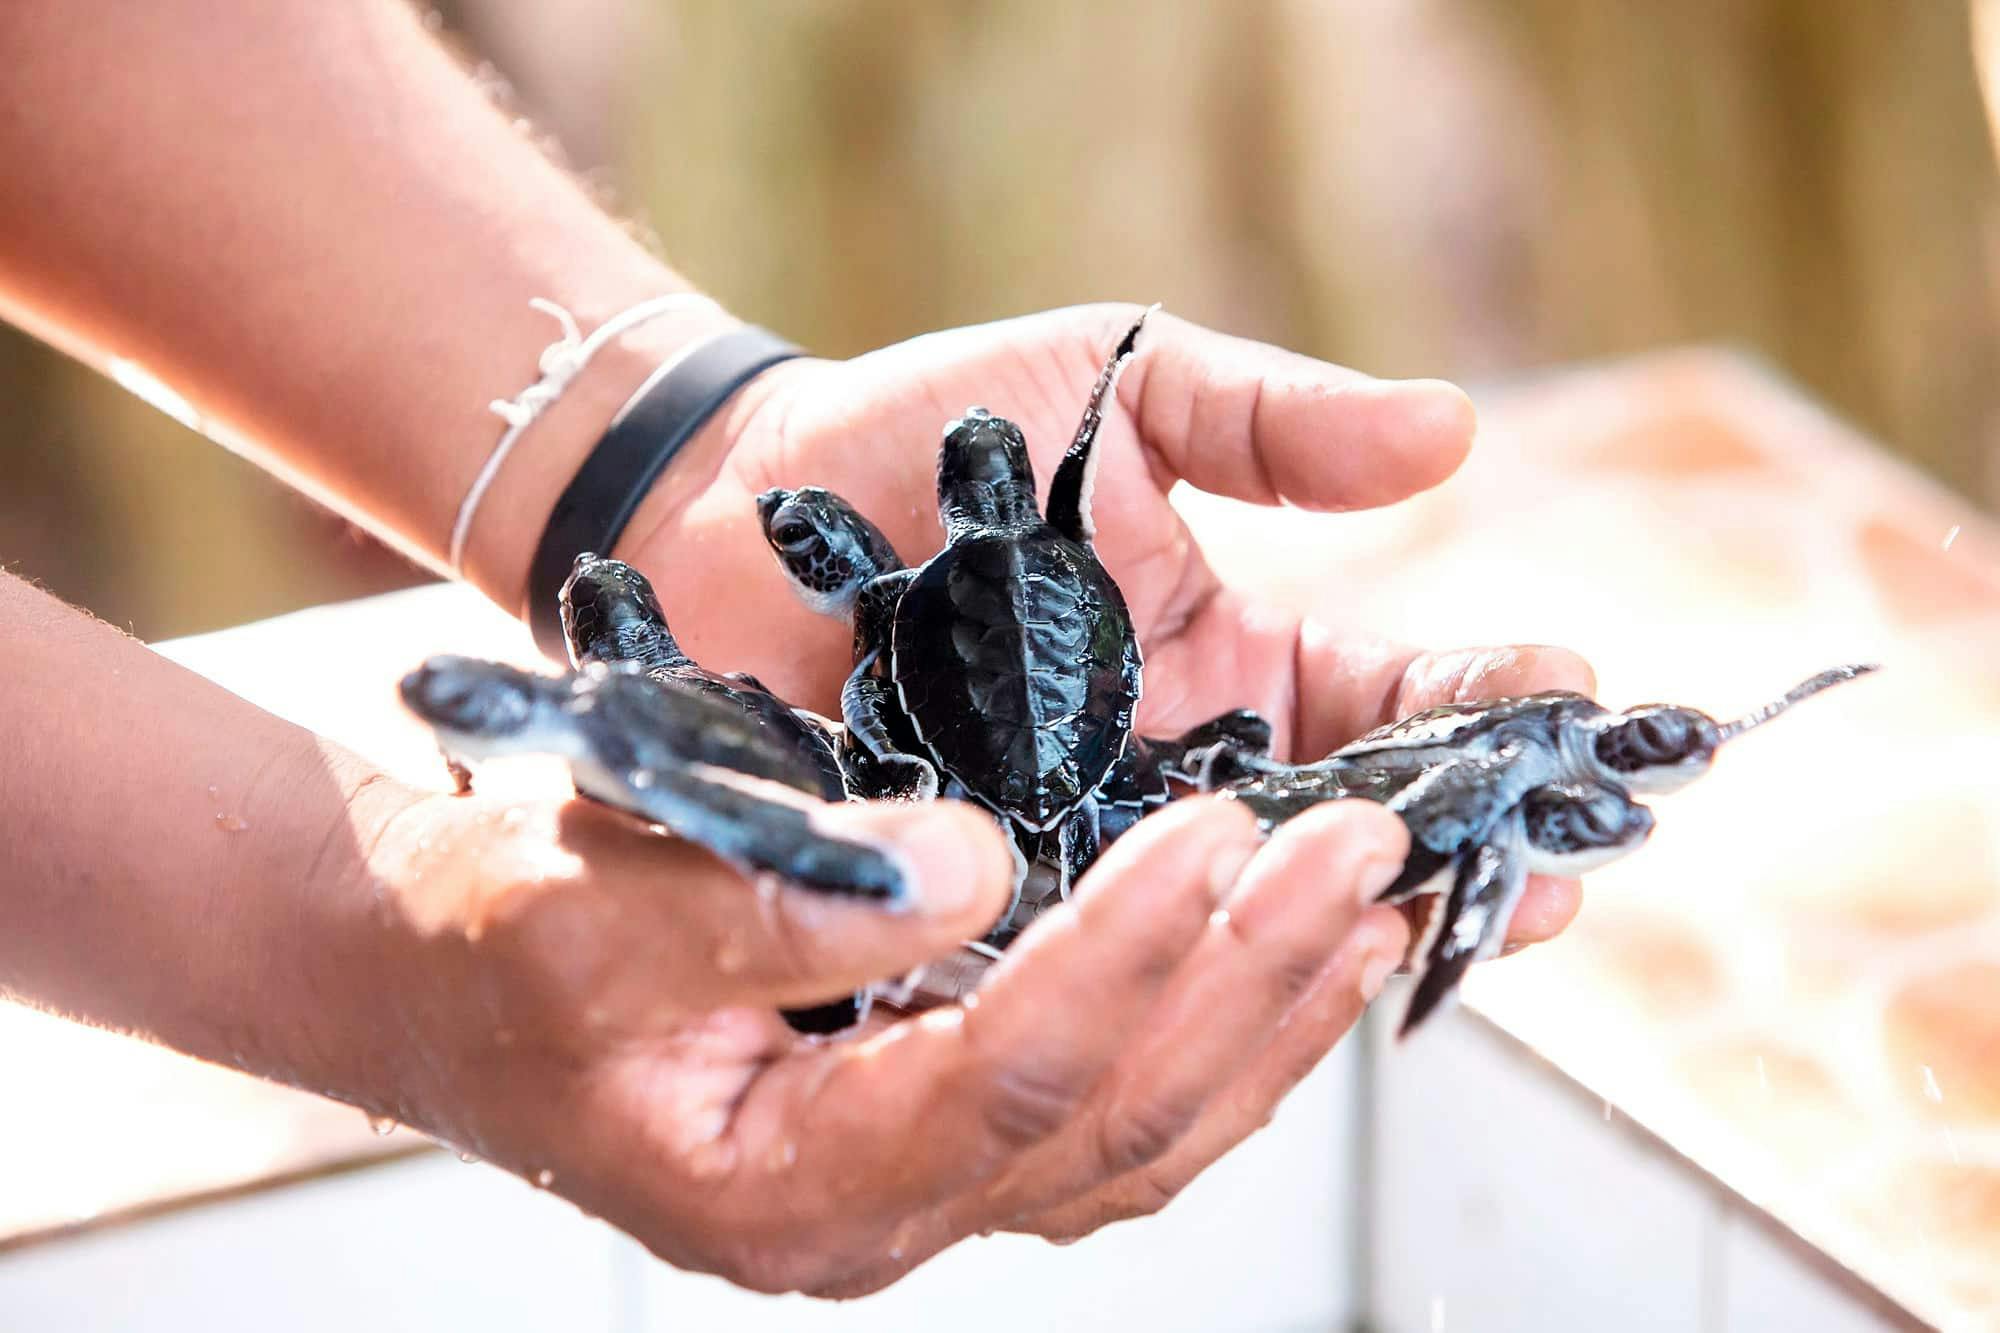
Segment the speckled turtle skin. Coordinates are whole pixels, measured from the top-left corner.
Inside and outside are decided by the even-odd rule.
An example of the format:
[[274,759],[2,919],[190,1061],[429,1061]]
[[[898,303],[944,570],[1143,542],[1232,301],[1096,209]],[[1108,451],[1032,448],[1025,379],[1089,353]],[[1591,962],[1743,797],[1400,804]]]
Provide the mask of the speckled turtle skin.
[[1361,797],[1383,803],[1404,819],[1412,847],[1401,873],[1380,897],[1387,903],[1435,893],[1439,898],[1415,955],[1418,977],[1400,1030],[1407,1035],[1452,997],[1469,967],[1498,953],[1530,873],[1576,875],[1637,849],[1653,831],[1653,815],[1632,795],[1671,792],[1709,771],[1717,747],[1815,693],[1874,669],[1853,665],[1823,672],[1752,714],[1723,725],[1694,708],[1651,703],[1616,714],[1578,693],[1554,692],[1434,708],[1368,733],[1314,764],[1283,765],[1221,749],[1187,755],[1182,762],[1195,784],[1247,804],[1267,829],[1327,800]]
[[662,827],[754,872],[771,873],[807,889],[896,909],[908,903],[909,887],[899,861],[882,848],[825,835],[813,826],[809,804],[775,798],[732,779],[734,774],[790,773],[788,786],[807,791],[805,761],[732,703],[714,694],[671,691],[628,666],[591,665],[555,678],[476,658],[433,657],[403,679],[399,689],[407,707],[434,730],[448,764],[461,773],[490,758],[529,754],[550,755],[567,760],[578,794]]

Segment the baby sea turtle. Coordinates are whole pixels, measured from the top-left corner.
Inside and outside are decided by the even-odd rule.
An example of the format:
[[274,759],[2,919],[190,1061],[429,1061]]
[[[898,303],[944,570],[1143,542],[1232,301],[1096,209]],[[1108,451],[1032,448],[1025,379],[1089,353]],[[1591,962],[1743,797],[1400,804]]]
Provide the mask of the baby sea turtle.
[[818,487],[767,490],[758,501],[766,537],[797,594],[816,611],[849,616],[855,631],[855,668],[842,694],[855,771],[876,767],[875,789],[928,798],[939,789],[985,804],[1010,824],[1025,861],[1051,865],[1063,893],[1105,844],[1171,795],[1170,778],[1187,750],[1222,747],[1254,756],[1269,752],[1270,725],[1248,709],[1225,713],[1176,740],[1144,740],[1130,732],[1140,684],[1140,651],[1120,594],[1090,548],[1096,437],[1121,370],[1133,355],[1150,308],[1124,334],[1094,384],[1076,434],[1051,487],[1047,522],[1035,505],[1033,474],[1017,427],[976,407],[948,427],[939,462],[939,487],[948,545],[921,568],[908,569],[880,530],[843,499]]
[[433,728],[448,761],[458,772],[486,759],[516,755],[551,755],[566,759],[579,794],[658,826],[751,870],[767,872],[814,891],[899,909],[908,902],[907,876],[886,850],[826,834],[813,827],[810,806],[745,782],[745,774],[786,774],[775,781],[807,793],[817,777],[799,752],[774,741],[758,722],[732,703],[704,693],[668,691],[635,670],[594,665],[560,677],[542,676],[501,663],[451,656],[433,657],[400,682],[405,706]]
[[[560,592],[560,616],[572,665],[581,670],[592,665],[637,672],[668,692],[698,695],[736,709],[774,745],[773,751],[746,750],[741,759],[756,766],[742,771],[748,775],[788,785],[826,802],[844,801],[848,795],[833,733],[823,721],[790,706],[747,673],[716,674],[697,665],[678,645],[651,582],[629,564],[592,553],[579,554]],[[818,1034],[837,1032],[857,1024],[867,1014],[871,994],[865,991],[810,1009],[781,1011],[794,1030]],[[766,762],[783,754],[784,764]]]
[[1671,792],[1707,772],[1718,747],[1824,689],[1876,669],[1865,665],[1828,669],[1742,719],[1720,724],[1696,709],[1652,703],[1615,714],[1575,692],[1554,692],[1431,709],[1365,735],[1315,764],[1288,766],[1219,751],[1188,758],[1197,782],[1247,804],[1267,828],[1327,800],[1358,796],[1382,802],[1402,817],[1411,834],[1410,858],[1379,901],[1400,902],[1424,894],[1441,894],[1414,955],[1417,980],[1400,1031],[1407,1036],[1453,994],[1470,966],[1498,952],[1529,873],[1576,875],[1634,850],[1652,832],[1652,814],[1631,795]]
[[697,665],[677,644],[651,583],[630,564],[586,552],[578,555],[560,593],[561,620],[572,665],[580,670],[593,663],[635,670],[670,691],[705,695],[738,709],[777,746],[792,752],[798,763],[788,759],[781,770],[753,771],[749,775],[794,786],[825,801],[839,802],[848,796],[833,734],[825,723],[792,707],[747,673],[717,674]]
[[[767,490],[758,501],[765,536],[795,592],[815,611],[852,618],[863,588],[883,576],[907,569],[885,536],[844,499],[820,487]],[[1134,736],[1095,791],[1100,845],[1108,845],[1146,813],[1189,787],[1182,777],[1190,754],[1214,764],[1229,758],[1251,759],[1268,754],[1273,737],[1270,723],[1252,710],[1230,710],[1173,739]],[[928,761],[913,759],[909,752],[920,744],[896,697],[873,678],[865,678],[859,688],[876,691],[867,702],[893,747],[885,758],[918,764],[927,782],[912,782],[894,770],[872,780],[870,795],[932,795],[936,776]],[[852,790],[856,773],[879,762],[850,730],[844,759]],[[856,664],[866,664],[873,647],[865,632],[857,625]],[[1027,923],[1017,919],[998,928],[1002,944]],[[966,796],[963,787],[949,782],[945,795]],[[1077,874],[1088,866],[1081,858],[1073,867]]]
[[[1093,551],[1090,509],[1101,407],[1134,351],[1144,312],[1121,340],[1092,394],[1092,405],[1053,479],[1046,519],[1039,505],[1024,436],[1015,424],[976,406],[946,427],[936,472],[946,547],[920,566],[885,568],[862,581],[852,596],[858,660],[841,696],[843,718],[856,741],[879,763],[906,766],[911,757],[925,761],[939,777],[1008,821],[1028,862],[1039,859],[1044,838],[1055,837],[1054,861],[1063,887],[1095,856],[1100,837],[1096,792],[1126,749],[1141,688],[1141,653],[1124,599]],[[773,534],[781,544],[793,537],[789,529]]]

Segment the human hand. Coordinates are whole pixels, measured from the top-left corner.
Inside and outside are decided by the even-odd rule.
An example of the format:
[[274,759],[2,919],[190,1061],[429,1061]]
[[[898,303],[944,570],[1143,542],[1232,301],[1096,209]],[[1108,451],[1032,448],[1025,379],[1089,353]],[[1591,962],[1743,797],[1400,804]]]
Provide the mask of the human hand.
[[351,1030],[396,1037],[376,1047],[364,1104],[536,1181],[628,1231],[668,1261],[761,1290],[851,1294],[885,1285],[960,1237],[1001,1226],[1066,1237],[1149,1207],[1256,1124],[1360,1010],[1407,942],[1397,914],[1363,905],[1393,876],[1408,846],[1400,822],[1373,804],[1344,802],[1297,819],[1265,843],[1236,804],[1191,799],[1141,823],[1082,879],[1072,904],[1028,932],[972,1000],[831,1044],[799,1038],[775,1014],[904,970],[983,930],[1004,902],[1013,867],[991,820],[966,804],[824,807],[828,831],[891,844],[910,866],[915,906],[898,915],[781,887],[759,892],[692,844],[652,837],[588,802],[504,807],[477,796],[418,798],[384,821],[365,864],[366,942],[330,974],[356,978]]
[[[1219,582],[1166,494],[1176,480],[1245,501],[1337,511],[1389,503],[1435,484],[1456,469],[1472,442],[1473,408],[1459,389],[1437,381],[1386,382],[1157,313],[1149,322],[1099,435],[1095,547],[1127,599],[1146,659],[1140,730],[1169,735],[1232,707],[1252,706],[1274,723],[1278,753],[1312,760],[1363,731],[1433,704],[1554,688],[1591,689],[1590,670],[1572,654],[1553,649],[1492,649],[1434,655],[1314,623]],[[934,470],[943,424],[977,403],[1020,424],[1045,487],[1107,353],[1132,322],[1133,307],[1097,304],[926,336],[843,362],[787,362],[754,381],[675,471],[631,530],[619,553],[653,577],[683,645],[712,670],[752,670],[791,701],[832,712],[852,659],[847,627],[795,600],[762,538],[753,497],[773,486],[825,485],[878,524],[910,564],[940,549]],[[1577,909],[1576,884],[1537,877],[1516,914],[1510,939],[1517,944],[1555,934]]]

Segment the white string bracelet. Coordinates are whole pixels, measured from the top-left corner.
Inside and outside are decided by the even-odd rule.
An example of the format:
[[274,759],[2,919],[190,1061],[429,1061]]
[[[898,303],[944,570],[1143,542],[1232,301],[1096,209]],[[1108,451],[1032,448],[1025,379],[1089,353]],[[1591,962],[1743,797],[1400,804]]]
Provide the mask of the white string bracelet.
[[648,299],[614,315],[584,339],[573,316],[559,304],[543,298],[531,298],[529,305],[554,317],[561,324],[562,335],[543,350],[538,361],[540,378],[513,398],[492,400],[488,408],[508,424],[461,502],[451,532],[447,555],[451,574],[462,578],[464,553],[476,511],[518,438],[562,393],[600,348],[629,330],[660,315],[678,310],[721,307],[713,298],[697,293],[679,292]]

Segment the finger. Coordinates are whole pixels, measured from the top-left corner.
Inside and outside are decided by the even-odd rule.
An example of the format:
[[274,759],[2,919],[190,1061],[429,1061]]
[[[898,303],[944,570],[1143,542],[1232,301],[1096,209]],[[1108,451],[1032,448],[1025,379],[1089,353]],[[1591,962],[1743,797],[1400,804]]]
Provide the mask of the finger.
[[1543,645],[1528,645],[1464,649],[1412,655],[1404,664],[1386,721],[1445,704],[1515,696],[1565,689],[1588,696],[1595,691],[1595,676],[1587,661],[1568,649]]
[[912,892],[902,911],[802,890],[767,876],[752,879],[691,844],[636,835],[629,822],[578,802],[564,809],[559,841],[591,870],[580,889],[529,902],[493,926],[540,935],[526,943],[532,955],[566,960],[582,974],[578,987],[603,1008],[631,1014],[648,1014],[667,995],[679,1010],[735,1006],[799,1007],[836,998],[874,981],[901,974],[983,933],[1005,907],[1014,877],[1014,861],[994,820],[973,806],[954,802],[923,805],[857,804],[816,808],[812,822],[833,837],[879,847],[902,869]]
[[[1471,446],[1476,422],[1472,403],[1458,387],[1436,380],[1385,381],[1295,353],[1215,332],[1169,315],[1156,315],[1148,325],[1145,343],[1120,386],[1120,398],[1133,410],[1142,440],[1174,474],[1203,490],[1263,504],[1286,502],[1323,511],[1386,505],[1437,484],[1457,469]],[[1111,318],[1129,321],[1129,309]]]
[[966,1231],[1005,1225],[1160,1160],[1193,1129],[1220,1093],[1270,1041],[1287,1013],[1325,971],[1369,902],[1394,878],[1409,850],[1401,820],[1371,802],[1342,802],[1320,807],[1284,825],[1255,857],[1208,927],[1204,938],[1139,1035],[1072,1126],[1010,1172],[1002,1187],[954,1206],[954,1225]]
[[[803,1218],[835,1230],[814,1240],[864,1255],[896,1221],[960,1194],[1067,1124],[1198,942],[1217,903],[1260,842],[1249,814],[1230,802],[1196,800],[1165,810],[1119,840],[1086,876],[1069,908],[1047,916],[1008,953],[970,1005],[934,1011],[871,1040],[775,1066],[751,1087],[737,1119],[737,1136],[753,1160],[762,1145],[784,1140],[797,1143],[796,1163],[784,1182]],[[851,1182],[871,1181],[866,1200],[855,1198]]]
[[1058,1239],[1075,1238],[1112,1222],[1156,1213],[1231,1149],[1270,1121],[1285,1097],[1314,1070],[1359,1019],[1408,947],[1408,930],[1401,916],[1391,908],[1373,907],[1359,916],[1309,990],[1290,1008],[1272,1036],[1248,1060],[1245,1068],[1211,1101],[1191,1130],[1156,1162],[1121,1177],[1089,1195],[1023,1220],[1021,1229]]

